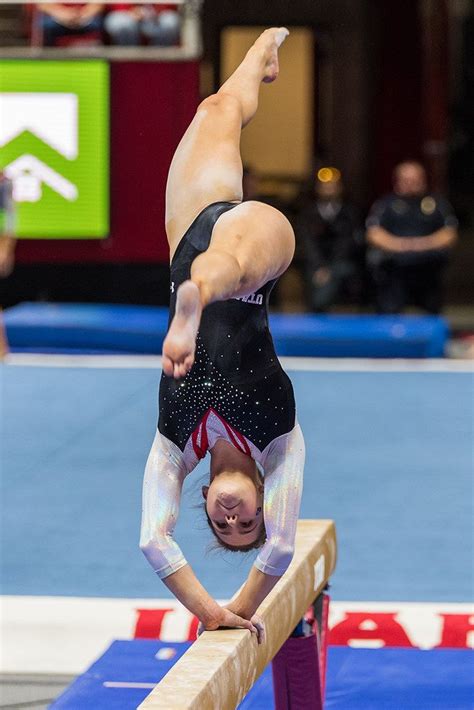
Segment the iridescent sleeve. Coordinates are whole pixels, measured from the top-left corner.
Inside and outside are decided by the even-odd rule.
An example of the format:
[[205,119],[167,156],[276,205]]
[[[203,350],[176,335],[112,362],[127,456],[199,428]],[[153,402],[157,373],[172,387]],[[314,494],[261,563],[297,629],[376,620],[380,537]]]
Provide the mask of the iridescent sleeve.
[[156,573],[163,579],[184,566],[186,561],[177,543],[173,538],[174,529],[177,521],[182,487],[186,472],[182,453],[178,447],[157,431],[146,464],[143,485],[141,535],[140,533],[140,547]]
[[295,536],[302,492],[305,455],[304,441],[300,425],[296,424],[295,428],[289,433],[279,437],[269,445],[267,455],[263,462],[264,474],[264,518],[267,537],[264,545],[257,557],[254,564],[260,571],[270,575],[279,576],[285,572],[293,557]]

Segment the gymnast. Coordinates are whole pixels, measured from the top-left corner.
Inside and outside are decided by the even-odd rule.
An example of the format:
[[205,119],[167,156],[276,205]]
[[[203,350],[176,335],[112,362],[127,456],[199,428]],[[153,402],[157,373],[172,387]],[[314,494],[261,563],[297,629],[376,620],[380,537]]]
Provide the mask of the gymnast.
[[[256,201],[242,202],[242,164],[239,149],[241,129],[251,120],[257,109],[260,84],[275,80],[278,74],[278,49],[289,32],[283,27],[264,30],[233,74],[216,93],[203,101],[180,143],[170,165],[166,194],[166,228],[171,254],[170,325],[163,347],[163,371],[160,385],[158,429],[146,464],[143,488],[143,509],[140,546],[156,573],[186,608],[200,619],[202,629],[213,630],[221,626],[246,628],[256,635],[259,644],[264,640],[264,627],[255,612],[291,562],[302,489],[305,444],[296,417],[292,384],[278,361],[268,327],[267,306],[271,287],[290,264],[294,251],[294,232],[284,215],[270,206]],[[220,545],[235,552],[261,548],[242,589],[226,607],[221,607],[200,584],[173,537],[184,480],[209,450],[210,456],[210,482],[202,489],[207,522]]]

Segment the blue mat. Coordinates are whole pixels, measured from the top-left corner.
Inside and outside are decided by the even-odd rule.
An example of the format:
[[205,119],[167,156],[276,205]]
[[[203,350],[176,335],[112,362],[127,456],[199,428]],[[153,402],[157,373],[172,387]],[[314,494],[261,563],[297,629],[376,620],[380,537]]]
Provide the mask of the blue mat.
[[[160,353],[168,322],[168,309],[159,307],[97,304],[63,304],[23,303],[5,312],[5,326],[12,351],[56,352]],[[412,358],[443,357],[449,330],[443,318],[432,316],[385,316],[367,315],[353,316],[296,314],[288,315],[276,314],[269,317],[277,354],[289,356],[328,357]]]
[[[345,647],[329,647],[326,710],[419,710],[468,710],[474,706],[474,652],[463,650],[445,650],[423,651],[411,649],[356,649]],[[88,671],[78,678],[50,707],[56,710],[134,710],[150,692],[150,688],[124,687],[108,687],[103,683],[157,683],[191,644],[185,643],[168,643],[146,640],[115,641],[100,659],[93,664]],[[268,667],[241,704],[238,710],[270,710],[274,707],[271,672]]]
[[[470,602],[473,596],[472,411],[472,375],[467,372],[360,372],[290,371],[306,444],[305,479],[300,518],[333,518],[337,523],[340,550],[337,569],[333,579],[332,597],[338,600]],[[132,368],[1,366],[0,371],[0,398],[3,405],[0,474],[1,523],[0,548],[2,595],[53,595],[130,598],[172,598],[171,592],[157,578],[138,548],[143,468],[156,430],[157,394],[160,372],[153,368]],[[205,458],[186,480],[175,536],[202,584],[218,599],[230,598],[245,580],[256,551],[243,556],[213,550],[213,538],[199,504],[202,499],[200,487],[209,476],[209,460]]]

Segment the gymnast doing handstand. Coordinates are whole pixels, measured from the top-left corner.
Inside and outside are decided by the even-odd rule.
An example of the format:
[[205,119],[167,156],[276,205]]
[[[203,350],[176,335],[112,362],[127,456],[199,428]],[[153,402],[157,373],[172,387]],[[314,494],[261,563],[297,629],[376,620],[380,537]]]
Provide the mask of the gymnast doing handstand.
[[[256,201],[242,202],[242,164],[240,154],[240,133],[256,112],[261,82],[271,82],[278,76],[278,49],[289,32],[283,27],[264,31],[220,90],[202,102],[175,153],[170,167],[166,195],[166,228],[171,254],[170,325],[163,347],[163,372],[160,385],[158,429],[145,468],[140,546],[156,573],[188,610],[199,618],[202,628],[212,631],[220,626],[245,627],[262,641],[265,633],[255,611],[285,571],[292,558],[302,488],[304,440],[296,418],[293,388],[276,355],[268,326],[267,305],[272,286],[289,265],[294,253],[294,232],[284,215],[270,206]],[[208,451],[210,455],[210,482],[202,487],[208,524],[221,545],[230,550],[260,549],[243,588],[231,603],[222,608],[200,584],[173,537],[184,480]]]

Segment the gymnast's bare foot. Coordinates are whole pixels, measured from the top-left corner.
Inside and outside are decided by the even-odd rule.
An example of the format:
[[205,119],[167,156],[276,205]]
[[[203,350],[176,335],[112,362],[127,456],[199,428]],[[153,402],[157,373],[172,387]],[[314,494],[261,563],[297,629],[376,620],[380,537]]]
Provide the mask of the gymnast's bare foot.
[[266,61],[265,66],[265,73],[262,81],[268,83],[273,82],[277,77],[279,72],[278,53],[279,48],[290,32],[284,27],[278,28],[271,28],[263,32],[257,40],[254,46],[257,47],[263,46]]
[[185,376],[192,366],[194,361],[196,338],[202,311],[201,301],[198,286],[189,280],[182,283],[178,289],[175,314],[163,345],[163,353],[162,362],[164,373],[177,379]]

